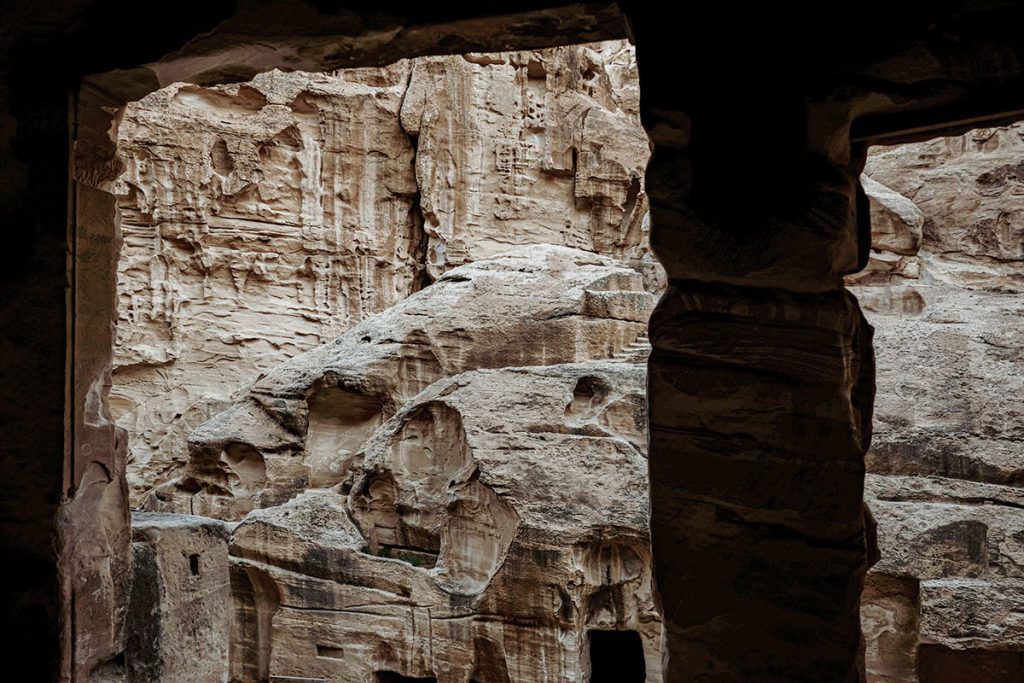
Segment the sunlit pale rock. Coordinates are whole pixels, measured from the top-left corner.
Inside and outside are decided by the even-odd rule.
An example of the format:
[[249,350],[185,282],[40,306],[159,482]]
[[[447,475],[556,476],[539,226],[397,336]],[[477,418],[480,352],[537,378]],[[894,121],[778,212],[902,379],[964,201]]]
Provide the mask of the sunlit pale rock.
[[1019,618],[1024,562],[1024,517],[1019,513],[1024,500],[1024,410],[1020,398],[1024,389],[1024,302],[1021,298],[1024,237],[1020,207],[1024,183],[1019,167],[1024,144],[1020,126],[978,130],[964,136],[876,150],[868,159],[865,187],[871,200],[874,232],[870,268],[849,280],[875,330],[877,385],[873,444],[867,458],[866,499],[877,521],[881,559],[872,570],[862,602],[869,681],[962,680],[968,670],[980,680],[1005,680],[1023,650],[1024,626]]
[[[442,680],[583,681],[589,670],[589,631],[628,633],[636,638],[636,664],[649,681],[660,681],[660,627],[651,592],[646,492],[644,371],[641,365],[592,361],[578,364],[467,372],[434,383],[379,428],[352,462],[347,480],[333,490],[309,491],[282,506],[251,512],[235,531],[232,550],[237,602],[236,640],[239,654],[231,659],[237,676],[254,675],[252,663],[266,661],[270,675],[362,682],[383,671]],[[256,642],[245,641],[248,624],[262,619],[272,624],[267,638]],[[259,582],[272,586],[279,601],[258,606]]]
[[379,425],[407,401],[437,380],[470,369],[554,364],[617,357],[627,360],[644,346],[641,339],[656,297],[644,289],[643,275],[619,260],[569,248],[539,245],[527,247],[448,271],[439,281],[359,325],[332,342],[289,360],[255,383],[245,397],[195,430],[189,438],[189,461],[183,476],[156,489],[146,500],[147,509],[203,514],[234,520],[252,509],[282,503],[306,488],[330,486],[344,479],[360,446]]
[[126,170],[117,183],[124,241],[118,275],[118,324],[111,406],[116,421],[130,433],[128,479],[135,504],[152,487],[179,474],[187,460],[187,434],[228,405],[237,392],[277,363],[329,340],[411,294],[450,268],[521,245],[542,243],[568,246],[647,264],[649,280],[660,277],[646,249],[646,199],[641,176],[650,150],[639,120],[636,65],[632,47],[621,41],[538,51],[404,60],[386,68],[345,70],[330,74],[266,72],[248,83],[208,88],[178,84],[161,90],[126,108],[117,135]]

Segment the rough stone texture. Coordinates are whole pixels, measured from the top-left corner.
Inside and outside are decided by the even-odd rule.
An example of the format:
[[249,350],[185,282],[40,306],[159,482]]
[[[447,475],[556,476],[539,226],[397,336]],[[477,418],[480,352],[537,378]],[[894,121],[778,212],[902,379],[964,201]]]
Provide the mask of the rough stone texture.
[[410,69],[405,62],[388,69],[356,70],[337,76],[267,72],[248,84],[211,89],[182,85],[168,87],[128,106],[117,134],[127,170],[117,183],[123,242],[118,271],[118,318],[112,410],[131,436],[129,474],[136,498],[156,482],[166,480],[184,461],[186,435],[227,403],[234,392],[274,364],[332,338],[362,319],[399,301],[419,287],[421,240],[413,166],[414,146],[397,121]]
[[289,360],[255,383],[244,398],[197,429],[189,438],[189,463],[184,476],[157,489],[147,498],[147,509],[202,514],[236,520],[255,507],[280,504],[305,488],[330,486],[345,479],[353,456],[371,432],[408,400],[437,380],[469,369],[530,365],[544,365],[612,357],[629,349],[643,333],[656,296],[643,288],[643,276],[619,260],[565,247],[535,245],[448,271],[434,284],[359,325],[332,342]]
[[897,192],[914,203],[925,216],[923,250],[936,261],[930,269],[934,277],[970,288],[1001,291],[1021,291],[1024,287],[1024,210],[1020,202],[1024,194],[1024,123],[998,128],[979,128],[965,135],[894,147],[879,148],[870,156],[865,172],[875,180]]
[[[637,364],[591,363],[469,372],[436,382],[376,431],[352,463],[347,481],[332,490],[308,491],[284,505],[252,512],[236,529],[232,543],[233,571],[237,574],[234,676],[246,681],[269,675],[340,681],[365,681],[381,670],[442,681],[584,681],[589,672],[587,636],[589,630],[635,630],[642,638],[647,681],[660,681],[660,626],[652,597],[647,522],[643,368]],[[252,600],[261,584],[272,587],[275,602]],[[259,640],[245,637],[260,620],[267,625]]]
[[[534,657],[508,652],[506,638],[557,659],[552,680],[588,676],[588,628],[642,631],[649,678],[659,671],[654,602],[631,605],[631,617],[592,621],[532,612],[512,594],[484,599],[497,581],[539,586],[536,549],[517,537],[530,510],[543,512],[533,526],[555,536],[589,523],[567,506],[562,529],[543,488],[597,475],[577,463],[540,480],[518,471],[495,484],[484,476],[460,409],[449,401],[450,382],[479,374],[471,399],[492,406],[516,381],[481,390],[498,375],[464,370],[609,358],[640,361],[657,275],[643,277],[647,225],[638,161],[646,158],[646,139],[636,127],[635,67],[629,48],[607,44],[571,50],[421,59],[387,68],[323,76],[268,74],[246,85],[218,89],[170,88],[148,97],[134,117],[165,120],[169,108],[221,118],[202,122],[196,206],[204,224],[232,223],[226,242],[186,245],[188,254],[252,250],[246,240],[269,224],[313,234],[333,215],[334,241],[274,239],[274,266],[250,271],[229,258],[220,269],[222,295],[200,300],[216,322],[229,294],[249,307],[251,333],[295,313],[273,287],[293,286],[313,304],[306,321],[322,323],[315,340],[389,305],[393,307],[261,377],[242,399],[191,433],[185,474],[149,495],[147,508],[245,519],[234,542],[232,666],[238,679],[284,676],[360,680],[384,671],[416,677],[546,680]],[[1004,130],[950,142],[909,146],[871,156],[867,169],[920,198],[922,205],[865,174],[859,180],[869,203],[873,238],[866,269],[846,279],[887,340],[880,377],[895,384],[878,399],[877,432],[870,452],[868,489],[882,554],[861,597],[869,680],[911,680],[961,652],[976,657],[1019,649],[1017,519],[999,517],[986,497],[1017,483],[1020,406],[1005,397],[1021,391],[1018,333],[1006,327],[1019,316],[1013,221],[991,203],[1017,196],[1011,158],[1020,140]],[[856,183],[840,164],[803,187],[817,197],[803,215],[774,226],[765,271],[747,269],[745,259],[764,258],[720,235],[707,253],[685,255],[654,322],[656,354],[670,369],[651,375],[655,394],[667,382],[677,391],[673,405],[661,405],[657,437],[690,460],[656,465],[659,479],[686,481],[687,497],[666,525],[678,531],[679,510],[701,535],[681,538],[715,583],[757,571],[757,564],[728,555],[728,546],[742,534],[794,562],[821,553],[815,543],[832,535],[829,581],[840,583],[863,562],[864,519],[853,510],[860,455],[869,438],[870,333],[849,296],[830,290],[850,264]],[[305,179],[331,138],[323,118],[360,112],[360,97],[385,106],[378,122],[402,153],[381,179],[407,175],[415,192],[393,192],[407,259],[392,265],[377,242],[369,250],[388,270],[383,287],[341,257],[364,225],[389,226],[360,215],[365,179],[382,168],[360,161],[381,153],[372,145],[345,149],[338,178],[356,187],[339,190],[334,211],[323,211],[325,193]],[[822,613],[823,594],[755,582],[760,612],[771,615],[817,600],[772,656],[774,668],[800,679],[799,653],[814,631],[840,635],[852,625],[837,619],[851,597]],[[669,633],[692,667],[715,669],[719,654],[701,650],[701,619],[733,609],[697,582],[685,588],[691,615],[674,614]],[[795,505],[749,495],[767,475],[744,464],[752,447],[777,466],[776,481],[823,494]],[[165,279],[138,276],[154,262],[137,260],[126,269],[152,318],[175,311]],[[747,440],[719,452],[708,444],[737,428],[719,413],[740,392],[758,396],[759,416],[743,415]],[[182,223],[180,198],[167,194],[163,209],[128,188],[126,220]],[[526,454],[546,453],[527,439],[551,424],[514,424],[537,403],[536,391],[500,413]],[[589,416],[608,395],[608,386],[580,376],[565,414],[573,431],[580,410]],[[817,446],[772,450],[812,424],[842,426],[814,432],[833,449],[828,459],[809,458]],[[778,251],[787,231],[814,233],[800,248],[830,250],[834,261],[808,269],[804,253]],[[740,349],[745,360],[707,388],[708,367]],[[326,287],[287,259],[334,262]],[[673,218],[689,231],[720,210],[702,204]],[[722,254],[730,254],[724,285],[679,279],[719,267]],[[297,150],[275,141],[286,109],[285,131],[308,129]],[[380,557],[427,570],[429,581],[376,565]],[[635,520],[621,525],[635,555],[648,526]],[[990,483],[995,491],[964,491],[947,482],[952,476]],[[135,160],[123,182],[136,187],[152,171]],[[571,630],[576,640],[557,653],[548,630]],[[383,290],[392,294],[358,310],[340,310],[360,291],[359,303]],[[283,157],[257,152],[244,157],[253,140],[268,139]],[[347,120],[337,138],[346,141],[373,116]],[[1006,394],[969,392],[979,381],[1008,384]],[[547,550],[599,541],[545,538]],[[784,281],[789,292],[754,290],[768,277]],[[577,250],[532,246],[492,256],[521,243],[564,244]],[[599,491],[605,515],[623,496]],[[436,283],[396,304],[420,285],[421,269]],[[502,623],[500,634],[477,623],[483,614]],[[944,402],[921,400],[936,385],[944,388]],[[957,200],[926,191],[932,178]],[[558,578],[558,557],[539,563]],[[969,192],[962,179],[985,165],[974,183]],[[846,403],[827,398],[849,384]],[[509,481],[534,483],[524,496]],[[153,141],[131,143],[150,156]],[[760,335],[737,345],[751,325]],[[402,645],[381,655],[380,641]],[[636,566],[649,578],[649,555]],[[532,371],[551,379],[555,366]]]
[[875,328],[878,374],[874,440],[867,458],[866,498],[877,521],[881,558],[872,571],[862,602],[869,681],[958,681],[970,670],[977,680],[1021,680],[1024,625],[1020,617],[1024,570],[1024,469],[1024,410],[1019,399],[1024,389],[1024,332],[1021,328],[1024,254],[1019,205],[1024,181],[1014,174],[1024,148],[1020,124],[1004,128],[976,130],[964,136],[877,150],[867,159],[865,187],[871,199],[874,225],[871,266],[856,277],[854,290]]
[[247,83],[207,88],[182,84],[166,87],[127,107],[117,132],[126,172],[117,181],[123,240],[118,276],[118,329],[111,408],[118,423],[129,431],[129,479],[136,504],[149,489],[179,473],[187,458],[187,434],[228,404],[233,395],[273,365],[339,335],[372,314],[388,308],[450,268],[524,244],[558,244],[648,263],[642,172],[650,150],[638,116],[639,97],[633,48],[624,42],[612,42],[539,51],[404,60],[386,68],[344,70],[329,74],[266,72]]
[[190,516],[135,513],[132,518],[132,531],[134,566],[126,626],[126,680],[141,683],[151,681],[181,682],[194,681],[227,681],[232,603],[228,556],[229,531],[225,524],[216,520]]
[[641,233],[646,204],[641,181],[649,152],[647,137],[639,123],[639,90],[633,48],[623,43],[606,44],[538,53],[457,56],[416,60],[402,110],[402,128],[418,137],[416,163],[428,249],[427,264],[432,273],[504,250],[511,244],[554,243],[619,257],[639,256],[645,240]]
[[[624,34],[621,12],[611,2],[585,6],[530,2],[522,13],[488,0],[449,6],[400,3],[385,15],[379,3],[303,3],[257,0],[157,3],[143,14],[121,12],[95,0],[49,3],[15,0],[4,5],[0,39],[5,64],[0,70],[1,223],[14,226],[4,256],[5,295],[1,323],[5,343],[3,429],[3,548],[17,574],[5,584],[14,599],[4,600],[4,659],[8,674],[22,680],[89,675],[89,669],[73,666],[68,625],[72,591],[57,582],[69,566],[65,545],[90,546],[92,526],[61,514],[78,495],[81,473],[71,466],[75,458],[107,460],[109,453],[78,453],[61,419],[72,412],[75,372],[65,359],[81,350],[91,366],[109,365],[110,350],[72,341],[66,311],[76,225],[68,229],[66,208],[81,186],[68,184],[69,174],[90,170],[69,155],[68,134],[75,145],[104,138],[111,110],[163,84],[184,79],[205,82],[239,78],[280,65],[316,71],[347,65],[381,63],[428,52],[538,47],[561,41],[600,39]],[[850,136],[860,145],[976,125],[980,117],[1003,120],[1020,111],[1022,38],[1020,2],[997,1],[932,4],[864,2],[837,21],[833,5],[810,6],[797,23],[773,6],[753,7],[738,22],[735,4],[706,2],[707,21],[667,22],[657,3],[623,3],[644,57],[644,114],[649,130],[658,131],[654,113],[693,115],[695,140],[732,166],[725,186],[736,188],[737,158],[757,181],[770,179],[780,157],[807,153],[807,139],[831,135],[840,154]],[[690,171],[707,176],[706,152],[691,167],[683,154],[654,173],[662,209],[687,198]],[[850,650],[849,665],[856,664],[855,629],[834,645],[821,638],[823,657],[810,648],[805,659],[810,670],[830,662],[832,648]],[[105,610],[75,624],[73,634],[85,639],[107,630],[120,631],[115,612]],[[110,70],[85,82],[104,97],[79,118],[70,107],[82,75]],[[716,673],[744,680],[741,662],[764,663],[761,650],[726,651],[727,668]],[[761,136],[734,135],[735,144],[700,127],[720,113],[731,131],[750,130],[754,108]],[[858,119],[821,111],[814,106],[829,98],[858,113]],[[89,563],[119,562],[130,548],[112,547]],[[662,240],[663,254],[694,249],[693,245]],[[82,496],[87,521],[102,503]],[[760,549],[737,539],[737,554],[755,555]],[[670,127],[657,141],[662,150],[676,130]],[[777,204],[765,216],[785,215],[787,204]],[[116,235],[112,218],[104,224],[107,239]],[[770,194],[793,185],[768,182]],[[729,60],[708,59],[726,46]],[[113,302],[113,278],[101,296]],[[671,557],[683,571],[691,570],[684,558]],[[807,32],[806,25],[827,26],[828,30]],[[113,154],[109,140],[96,149]],[[830,257],[811,251],[816,263]],[[92,174],[86,184],[103,188]],[[121,483],[117,465],[110,481]]]

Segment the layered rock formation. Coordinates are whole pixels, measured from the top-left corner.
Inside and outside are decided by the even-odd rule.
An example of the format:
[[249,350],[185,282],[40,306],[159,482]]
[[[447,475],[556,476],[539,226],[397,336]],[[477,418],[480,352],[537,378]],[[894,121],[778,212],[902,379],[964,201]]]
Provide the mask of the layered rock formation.
[[1024,297],[1024,216],[1019,205],[1024,193],[1024,179],[1015,175],[1024,151],[1024,124],[1006,128],[979,130],[965,136],[877,150],[868,160],[875,235],[872,263],[853,288],[875,329],[878,370],[874,441],[869,455],[866,497],[877,521],[881,559],[868,577],[862,612],[868,647],[869,681],[1019,680],[1024,673],[1024,623],[1020,618],[1024,571],[1024,518],[1020,514],[1024,465],[1024,353]]
[[335,485],[347,477],[354,456],[372,432],[406,402],[439,379],[470,369],[553,364],[614,357],[642,336],[656,297],[643,288],[643,275],[614,259],[563,247],[536,245],[453,269],[429,287],[359,325],[332,342],[289,360],[255,383],[244,398],[197,429],[189,438],[189,463],[183,476],[156,489],[146,502],[147,509],[238,519],[254,508],[283,503],[304,489]]
[[521,244],[548,243],[640,260],[646,253],[642,175],[649,148],[639,121],[636,69],[632,48],[621,42],[540,51],[405,60],[386,68],[346,70],[331,74],[265,72],[249,83],[207,88],[175,84],[126,108],[117,135],[127,171],[118,182],[123,245],[118,277],[118,333],[110,404],[116,420],[130,435],[128,476],[134,503],[155,485],[178,475],[187,459],[186,438],[193,429],[227,405],[234,394],[277,363],[331,339],[413,293],[449,269]]
[[[651,592],[647,520],[643,369],[637,365],[595,363],[467,372],[438,382],[409,403],[375,433],[353,463],[349,479],[335,490],[308,492],[286,504],[249,514],[235,531],[232,547],[235,594],[243,609],[236,612],[234,677],[254,681],[267,675],[333,681],[366,681],[386,671],[415,679],[454,681],[583,681],[589,672],[588,632],[633,632],[641,637],[640,665],[649,680],[660,680],[659,623]],[[260,585],[273,586],[277,601],[271,606],[255,600]],[[259,640],[247,636],[261,618],[271,625]]]
[[[344,681],[427,679],[450,681],[585,681],[603,654],[646,681],[660,681],[660,623],[652,594],[647,491],[644,329],[657,297],[643,288],[643,274],[614,259],[563,247],[536,244],[450,270],[435,283],[327,344],[284,363],[254,384],[246,396],[192,433],[186,474],[154,491],[146,506],[166,513],[191,512],[240,521],[231,534],[231,679],[240,681],[288,679]],[[178,637],[171,627],[156,637],[158,642]],[[159,644],[150,651],[180,650]]]

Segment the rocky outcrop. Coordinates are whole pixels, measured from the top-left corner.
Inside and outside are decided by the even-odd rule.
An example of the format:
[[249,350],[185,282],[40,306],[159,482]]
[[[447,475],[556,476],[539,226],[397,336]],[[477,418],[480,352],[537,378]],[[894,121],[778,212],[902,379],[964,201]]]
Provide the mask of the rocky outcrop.
[[118,276],[118,319],[111,410],[130,435],[128,477],[135,504],[152,487],[180,474],[187,459],[186,437],[197,427],[229,404],[236,393],[274,365],[333,338],[406,297],[454,267],[525,244],[556,244],[648,263],[649,279],[659,277],[646,250],[646,202],[642,180],[649,145],[639,121],[635,58],[630,45],[614,42],[538,51],[404,60],[386,68],[345,70],[330,74],[266,72],[247,83],[207,88],[177,84],[154,93],[125,109],[117,135],[127,170],[118,182],[123,244]]
[[[231,549],[237,599],[254,605],[236,613],[234,675],[245,681],[268,675],[341,681],[364,681],[381,672],[451,681],[584,681],[589,671],[589,632],[635,633],[643,648],[636,653],[649,681],[660,680],[659,624],[651,593],[647,515],[643,369],[633,364],[592,363],[466,372],[438,382],[407,404],[374,434],[352,464],[347,481],[330,491],[308,491],[284,505],[252,512],[236,529]],[[274,587],[275,602],[261,606],[246,596],[258,594],[258,581]],[[245,637],[261,618],[272,626],[260,640]]]
[[534,246],[453,269],[429,287],[364,322],[336,340],[286,362],[255,383],[244,398],[197,429],[189,438],[189,463],[183,476],[156,489],[147,500],[146,509],[207,515],[236,520],[254,508],[283,503],[304,489],[331,486],[346,478],[356,452],[375,429],[410,399],[439,379],[470,369],[552,364],[607,358],[629,348],[643,333],[656,297],[643,288],[643,275],[614,259],[564,247]]
[[620,257],[639,256],[646,204],[641,181],[648,154],[648,139],[639,124],[639,90],[633,51],[618,42],[599,45],[540,53],[452,56],[415,61],[401,119],[405,131],[417,137],[416,169],[427,241],[427,268],[433,273],[525,243],[553,243]]
[[[238,522],[216,571],[230,576],[230,610],[181,616],[191,584],[176,582],[177,553],[195,524],[185,522],[166,548],[139,517],[132,606],[149,605],[166,637],[134,653],[140,677],[186,666],[176,635],[198,619],[216,621],[209,649],[237,680],[587,680],[602,653],[637,662],[647,680],[660,680],[661,623],[651,592],[643,362],[647,356],[646,323],[664,279],[647,254],[643,171],[648,145],[638,125],[633,52],[619,43],[538,52],[423,58],[380,69],[316,75],[271,72],[245,84],[212,88],[173,86],[128,109],[120,131],[129,169],[121,181],[124,248],[113,408],[132,435],[132,482],[150,510],[205,515]],[[861,611],[870,681],[963,680],[965,670],[1018,681],[1024,647],[1020,592],[1024,584],[1024,518],[1019,518],[1022,365],[1019,197],[1022,126],[876,151],[861,181],[870,201],[874,240],[867,268],[846,280],[875,328],[879,381],[866,498],[876,522],[881,558],[868,576]],[[787,620],[795,605],[831,599],[832,616],[810,611],[791,634],[762,633],[782,674],[798,677],[814,633],[843,643],[856,624],[833,619],[857,598],[846,586],[862,559],[864,519],[856,496],[870,419],[871,334],[851,298],[831,289],[856,252],[847,223],[856,197],[854,176],[837,169],[807,185],[807,215],[790,215],[782,230],[812,237],[769,244],[768,269],[745,267],[766,258],[729,230],[715,232],[711,248],[675,256],[676,279],[655,319],[655,395],[665,396],[654,431],[664,453],[687,453],[687,461],[661,458],[654,474],[688,488],[660,488],[662,543],[701,571],[670,590],[688,598],[667,623],[676,651],[711,671],[743,647],[745,614],[720,601],[722,580],[761,573],[763,557],[786,556],[794,572],[811,571],[831,588],[774,575],[773,583],[735,579],[742,603]],[[722,653],[704,648],[706,623],[729,634]],[[707,233],[698,215],[680,214],[673,229]],[[739,537],[765,555],[729,555]],[[807,268],[824,243],[835,258]],[[831,554],[826,575],[817,570],[823,543]],[[838,650],[820,658],[843,666],[850,658]],[[739,215],[757,220],[762,208],[753,201]],[[737,395],[758,410],[732,411]]]
[[917,144],[876,148],[865,167],[867,175],[913,202],[926,218],[922,226],[924,243],[919,256],[926,260],[929,273],[936,279],[970,288],[1001,291],[1020,291],[1024,286],[1024,215],[1020,200],[1024,192],[1024,122],[1007,127],[978,129],[959,137],[941,138]]
[[868,159],[866,188],[871,199],[875,231],[871,267],[856,277],[854,290],[875,329],[878,375],[873,444],[867,458],[866,499],[877,521],[881,558],[870,573],[861,608],[867,646],[868,680],[895,681],[1016,680],[1023,674],[1024,626],[1019,617],[1024,562],[1024,519],[1021,515],[1024,411],[1018,398],[1024,389],[1024,330],[1020,330],[1024,232],[1018,205],[1024,183],[1012,172],[1024,148],[1020,126],[975,131],[965,136],[879,150]]

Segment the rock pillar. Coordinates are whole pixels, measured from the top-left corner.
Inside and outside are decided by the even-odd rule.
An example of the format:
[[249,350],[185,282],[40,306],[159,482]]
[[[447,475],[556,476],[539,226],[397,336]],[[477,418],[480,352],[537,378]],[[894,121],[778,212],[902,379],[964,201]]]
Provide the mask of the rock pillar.
[[842,276],[859,268],[864,249],[859,236],[867,226],[864,196],[857,179],[864,158],[848,144],[847,113],[840,104],[810,104],[775,88],[757,112],[696,83],[688,95],[686,83],[669,83],[670,72],[656,64],[646,71],[642,38],[638,49],[645,125],[656,148],[646,174],[652,214],[652,243],[671,281],[651,321],[652,355],[649,362],[651,519],[656,582],[664,612],[666,681],[855,681],[862,677],[858,607],[867,555],[862,497],[865,453],[870,438],[874,375],[871,333],[854,297],[843,289]]

